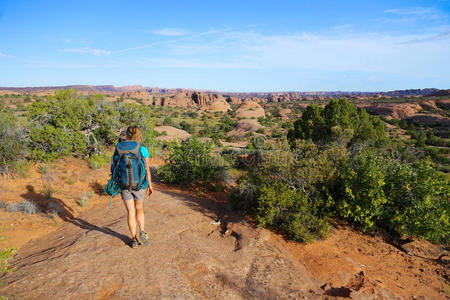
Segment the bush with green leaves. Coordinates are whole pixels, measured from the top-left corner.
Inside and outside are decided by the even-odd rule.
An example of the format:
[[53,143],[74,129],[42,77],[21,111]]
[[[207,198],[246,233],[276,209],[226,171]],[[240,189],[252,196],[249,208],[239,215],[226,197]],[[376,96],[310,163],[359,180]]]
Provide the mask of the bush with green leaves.
[[248,174],[239,179],[237,187],[230,196],[230,201],[232,208],[253,215],[259,224],[263,226],[276,227],[284,231],[291,239],[308,242],[315,238],[325,238],[328,228],[327,218],[331,215],[334,202],[328,191],[334,184],[339,166],[345,162],[348,157],[348,152],[344,147],[336,145],[330,145],[322,150],[312,142],[297,141],[294,149],[291,149],[286,140],[276,146],[274,150],[261,152],[261,162],[254,167],[250,168]]
[[429,160],[420,160],[413,163],[409,163],[396,159],[383,153],[377,153],[373,150],[369,150],[348,161],[347,165],[343,167],[336,182],[335,200],[337,216],[354,223],[358,224],[363,231],[375,231],[380,227],[395,236],[402,234],[422,237],[435,242],[449,243],[450,226],[450,185],[448,179],[437,171]]
[[50,95],[45,99],[34,102],[30,105],[27,115],[30,125],[30,145],[32,158],[40,160],[46,160],[68,155],[82,156],[99,151],[99,147],[104,144],[112,143],[119,126],[119,113],[112,105],[101,100],[101,96],[86,96],[78,94],[72,90],[64,90],[56,92],[54,95]]
[[357,107],[346,99],[341,99],[337,100],[333,99],[323,108],[315,104],[309,105],[298,120],[294,121],[294,128],[290,129],[288,133],[288,137],[292,145],[296,139],[312,140],[317,143],[326,143],[335,141],[347,145],[352,145],[358,143],[367,143],[371,145],[380,146],[387,144],[389,140],[385,131],[385,126],[383,122],[380,118],[369,115],[365,109],[358,110]]
[[[142,139],[141,144],[147,147],[151,147],[157,145],[157,141],[153,138],[155,138],[157,134],[154,128],[154,123],[152,119],[152,112],[150,108],[145,106],[138,105],[130,103],[120,105],[116,108],[119,113],[119,128],[120,132],[125,131],[128,126],[137,126],[141,128],[142,132]],[[116,143],[117,138],[116,137],[112,144]]]
[[450,243],[450,184],[445,175],[438,172],[431,161],[426,160],[422,160],[412,164],[407,164],[397,161],[391,161],[386,176],[384,190],[389,201],[385,204],[383,219],[383,224],[388,224],[391,231],[423,237],[432,241],[446,244]]
[[277,184],[268,186],[264,184],[260,189],[255,216],[256,221],[261,225],[267,227],[274,227],[279,228],[285,232],[290,239],[303,242],[310,242],[317,238],[326,238],[329,227],[327,220],[318,214],[313,201],[311,201],[305,193],[298,191],[293,187],[286,184],[278,183]]
[[14,270],[15,269],[11,268],[10,269],[9,260],[11,256],[16,250],[15,248],[2,248],[4,249],[0,249],[0,274],[2,273],[9,272]]
[[373,147],[364,147],[350,151],[345,145],[334,143],[319,146],[311,141],[296,140],[293,148],[285,143],[277,145],[274,151],[261,152],[261,162],[249,169],[249,173],[238,180],[238,186],[229,197],[232,208],[253,215],[258,223],[264,226],[276,227],[284,231],[291,238],[301,241],[309,241],[314,237],[323,237],[326,233],[328,218],[337,218],[356,225],[365,232],[384,230],[394,237],[398,237],[402,234],[419,237],[446,244],[449,242],[450,222],[450,185],[445,175],[438,172],[431,161],[425,160],[406,161],[395,154],[379,150]]
[[16,163],[22,159],[27,150],[26,146],[27,142],[27,134],[23,127],[19,125],[18,121],[14,115],[9,111],[5,109],[0,109],[0,173],[5,173],[9,174],[14,172]]
[[183,141],[178,139],[173,140],[169,142],[167,147],[168,153],[166,160],[166,164],[158,168],[157,173],[161,177],[163,182],[181,184],[195,183],[214,179],[221,171],[224,167],[221,161],[213,156],[213,145],[210,143],[202,143],[194,136]]
[[90,168],[94,170],[104,167],[106,164],[110,162],[111,156],[110,154],[106,153],[102,153],[100,154],[94,154],[89,157],[89,160],[88,158]]
[[85,157],[102,151],[106,146],[115,144],[118,140],[119,134],[129,126],[137,125],[143,129],[143,144],[147,146],[151,144],[155,135],[153,130],[154,126],[151,120],[151,112],[149,108],[138,104],[126,104],[119,102],[108,102],[104,100],[102,95],[83,95],[71,90],[60,90],[44,99],[32,103],[27,114],[29,124],[31,157],[38,160],[50,160],[58,157],[71,155]]

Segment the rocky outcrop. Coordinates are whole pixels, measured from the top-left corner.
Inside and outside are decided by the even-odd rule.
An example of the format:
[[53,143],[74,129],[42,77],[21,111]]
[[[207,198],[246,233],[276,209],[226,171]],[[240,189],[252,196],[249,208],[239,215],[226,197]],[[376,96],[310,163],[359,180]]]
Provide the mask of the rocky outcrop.
[[166,96],[164,99],[163,106],[176,107],[181,107],[186,108],[192,106],[193,103],[190,94],[185,92],[183,92],[177,94],[173,96]]
[[277,116],[282,118],[285,119],[289,119],[289,114],[291,113],[291,109],[285,108],[279,108],[277,112]]
[[125,98],[125,101],[130,100],[132,100],[137,101],[134,99],[138,99],[138,101],[145,105],[152,105],[154,96],[147,92],[148,91],[140,90],[135,90],[137,91],[126,92],[121,94],[121,97]]
[[209,111],[214,112],[226,112],[230,110],[231,110],[231,108],[228,102],[224,99],[222,95],[212,95],[212,98],[204,108]]
[[200,92],[194,92],[192,95],[192,99],[197,105],[201,107],[207,105],[209,101],[210,100],[208,95],[204,93]]
[[253,101],[247,101],[240,105],[236,112],[236,116],[237,118],[248,119],[254,118],[265,117],[265,112],[263,108],[257,102]]
[[365,108],[369,113],[398,119],[401,119],[409,117],[418,113],[423,108],[417,103],[381,103],[377,104],[365,103],[360,103],[355,105],[361,108]]
[[185,139],[190,137],[192,135],[187,132],[181,129],[176,128],[171,126],[156,126],[155,129],[158,133],[164,133],[166,134],[156,137],[157,140],[162,141],[167,141],[173,139]]
[[406,118],[409,120],[425,124],[431,126],[448,127],[450,127],[450,119],[438,114],[430,113],[419,113]]
[[226,136],[235,136],[244,137],[249,132],[255,132],[262,127],[257,120],[253,119],[244,119],[236,122],[236,125],[234,129],[226,134]]
[[229,97],[226,98],[226,101],[231,104],[240,104],[242,103],[242,99],[241,98],[229,96]]

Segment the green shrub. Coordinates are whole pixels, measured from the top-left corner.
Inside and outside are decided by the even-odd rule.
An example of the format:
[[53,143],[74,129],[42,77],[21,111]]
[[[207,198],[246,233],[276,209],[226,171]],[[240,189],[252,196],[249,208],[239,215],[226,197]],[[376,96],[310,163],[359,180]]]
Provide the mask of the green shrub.
[[241,213],[242,214],[246,214],[248,213],[253,214],[257,206],[259,194],[259,187],[254,183],[247,179],[249,178],[241,177],[238,182],[238,186],[230,192],[229,201],[232,209]]
[[54,189],[50,184],[46,183],[47,184],[44,184],[42,192],[44,195],[46,199],[50,199],[53,198],[54,190]]
[[94,154],[88,159],[90,168],[94,170],[97,169],[104,167],[106,164],[110,162],[111,157],[112,156],[107,153],[104,153],[100,154]]
[[290,129],[288,133],[288,137],[292,145],[296,139],[302,139],[306,140],[310,139],[315,142],[325,143],[334,141],[341,142],[352,145],[358,143],[368,143],[371,145],[382,146],[388,143],[388,139],[386,135],[384,122],[377,117],[370,116],[364,109],[358,110],[356,106],[345,99],[341,99],[337,100],[333,99],[323,108],[314,104],[309,105],[301,116],[301,118],[294,122],[294,128]]
[[224,167],[212,156],[213,144],[202,143],[194,136],[183,141],[177,140],[169,141],[167,149],[168,151],[168,156],[166,160],[166,164],[158,168],[157,174],[161,176],[163,182],[172,183],[184,184],[210,180],[214,179]]
[[281,138],[283,135],[283,131],[279,128],[274,128],[272,131],[271,136],[274,138]]
[[15,166],[16,163],[22,159],[27,149],[26,148],[27,138],[24,129],[20,127],[16,119],[13,114],[9,111],[4,110],[0,110],[0,173],[4,173],[8,174],[12,173],[17,169],[18,165]]
[[38,169],[41,174],[46,175],[48,174],[50,169],[50,165],[46,163],[44,163],[40,165]]
[[46,98],[32,103],[27,114],[30,125],[30,145],[32,158],[40,160],[49,160],[68,155],[82,156],[100,151],[102,145],[114,143],[117,139],[119,126],[119,112],[113,103],[108,103],[103,100],[101,96],[86,96],[78,94],[72,90],[57,91],[54,95],[50,95]]
[[108,102],[104,100],[102,95],[94,95],[88,96],[79,94],[72,90],[63,90],[49,96],[45,99],[40,99],[30,105],[27,115],[29,122],[31,157],[38,160],[50,160],[58,157],[71,155],[84,157],[100,153],[106,146],[115,144],[120,134],[129,126],[137,125],[143,129],[143,145],[148,146],[154,143],[154,125],[151,119],[151,112],[149,108],[138,104],[126,104],[119,102]]
[[87,204],[89,200],[89,196],[88,193],[84,192],[79,201],[79,205],[82,207],[85,207]]
[[381,228],[396,236],[400,234],[405,234],[422,237],[435,242],[448,243],[450,228],[450,204],[448,200],[450,196],[450,185],[448,179],[437,171],[430,161],[422,160],[412,164],[397,160],[383,154],[377,154],[372,150],[362,154],[344,167],[337,180],[336,211],[338,216],[360,225],[363,231],[374,231]]
[[290,187],[285,184],[277,184],[270,186],[263,186],[261,189],[255,216],[256,221],[263,226],[274,227],[281,228],[291,239],[302,242],[310,242],[317,238],[325,238],[329,229],[328,224],[326,219],[316,214],[314,205],[305,194]]
[[450,241],[450,201],[450,184],[445,175],[438,172],[430,161],[423,160],[413,164],[406,164],[395,161],[389,163],[386,178],[385,193],[388,197],[388,201],[385,205],[383,217],[383,224],[388,224],[388,228],[392,231],[404,234],[408,234],[425,238],[435,242],[441,242],[447,245]]
[[163,125],[166,126],[175,126],[175,124],[172,118],[170,117],[166,117],[163,121]]
[[348,154],[345,148],[335,145],[331,145],[321,150],[313,142],[297,141],[294,149],[291,149],[286,140],[275,147],[273,151],[261,151],[261,162],[249,169],[249,173],[244,177],[240,178],[237,188],[233,190],[230,196],[230,203],[233,209],[252,214],[260,225],[279,228],[294,240],[308,242],[315,238],[324,238],[328,230],[328,218],[332,213],[334,201],[330,194],[335,182],[340,165],[347,160]]
[[13,248],[2,248],[4,249],[0,249],[0,274],[2,273],[9,272],[15,270],[12,268],[10,268],[9,261],[11,255],[17,250]]
[[24,178],[28,177],[30,170],[30,166],[29,162],[25,159],[20,159],[22,160],[18,160],[12,163],[12,168],[15,174],[22,178]]
[[337,212],[339,216],[346,220],[358,223],[365,232],[376,228],[376,221],[382,218],[384,211],[384,206],[388,200],[385,195],[383,189],[385,182],[386,167],[382,156],[371,153],[359,156],[356,160],[351,160],[343,169],[339,175],[338,186],[340,192],[339,196],[339,200],[336,206]]
[[184,130],[187,131],[187,132],[192,134],[194,130],[191,124],[188,123],[184,120],[180,122],[179,127]]
[[[139,126],[142,130],[143,134],[141,144],[147,147],[157,144],[155,138],[157,133],[154,129],[154,124],[152,120],[152,113],[149,107],[129,103],[129,104],[120,105],[117,109],[120,115],[119,119],[120,123],[120,129],[122,133],[129,126]],[[117,135],[113,138],[112,145],[117,141]]]

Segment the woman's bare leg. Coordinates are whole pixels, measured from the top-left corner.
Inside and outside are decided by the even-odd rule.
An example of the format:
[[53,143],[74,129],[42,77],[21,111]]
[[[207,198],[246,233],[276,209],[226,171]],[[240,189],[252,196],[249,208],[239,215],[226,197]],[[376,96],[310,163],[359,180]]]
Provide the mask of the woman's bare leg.
[[136,217],[138,225],[140,229],[140,231],[143,231],[144,229],[144,218],[143,203],[144,199],[137,201],[135,200],[134,202],[136,210]]
[[125,205],[128,213],[128,224],[130,232],[132,236],[132,238],[135,238],[136,236],[136,212],[135,201],[132,199],[128,200],[124,200]]

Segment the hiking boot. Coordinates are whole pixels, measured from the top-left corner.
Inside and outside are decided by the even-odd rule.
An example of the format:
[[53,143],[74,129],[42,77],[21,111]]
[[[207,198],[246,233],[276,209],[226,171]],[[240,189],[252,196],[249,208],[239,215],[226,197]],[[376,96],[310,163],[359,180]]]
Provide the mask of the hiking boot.
[[134,238],[133,239],[133,240],[131,244],[131,248],[135,249],[136,248],[139,246],[139,243],[136,237]]
[[140,241],[145,245],[146,245],[150,244],[149,237],[148,239],[148,235],[145,231],[141,230],[139,236]]

